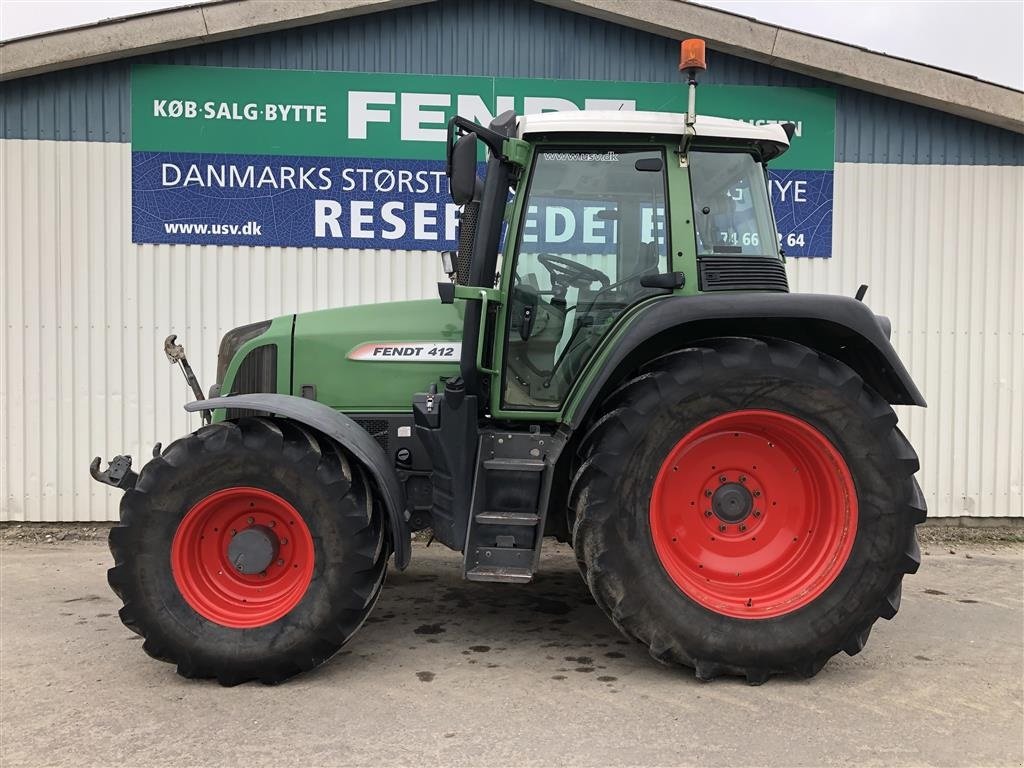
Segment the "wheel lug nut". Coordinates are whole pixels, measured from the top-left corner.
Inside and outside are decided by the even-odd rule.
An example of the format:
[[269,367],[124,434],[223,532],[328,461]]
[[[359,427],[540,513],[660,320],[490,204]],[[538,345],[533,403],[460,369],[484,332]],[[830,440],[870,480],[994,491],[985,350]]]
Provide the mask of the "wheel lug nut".
[[713,492],[709,489],[704,491],[704,495],[709,498],[713,496]]
[[719,524],[718,528],[720,532],[725,532],[726,530],[726,525],[724,524]]
[[706,517],[710,518],[712,515],[712,511],[710,510],[705,510],[704,515]]
[[286,545],[288,544],[288,540],[287,538],[283,538],[281,541],[281,546]]
[[748,478],[744,475],[740,475],[739,480],[739,482],[744,483],[746,483],[747,479]]
[[742,532],[746,531],[747,530],[747,526],[744,524],[740,524],[739,526],[739,530]]
[[234,536],[238,535],[237,534],[237,530],[236,529],[232,529],[231,531],[231,535]]
[[250,525],[254,524],[254,518],[250,516],[250,517],[247,518],[247,523]]
[[727,477],[724,475],[720,475],[719,478],[719,482],[723,484],[727,482]]
[[278,567],[279,566],[283,566],[284,565],[284,561],[283,559],[279,559],[277,562]]
[[753,512],[753,516],[758,519],[761,515],[761,514],[760,510],[755,509]]

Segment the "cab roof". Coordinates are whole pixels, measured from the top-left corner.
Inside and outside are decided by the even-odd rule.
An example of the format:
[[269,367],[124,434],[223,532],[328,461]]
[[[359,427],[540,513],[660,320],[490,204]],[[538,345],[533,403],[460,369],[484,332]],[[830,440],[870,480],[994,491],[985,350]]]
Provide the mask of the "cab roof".
[[[520,138],[542,135],[561,134],[642,134],[680,137],[686,132],[685,115],[680,113],[637,111],[583,111],[549,112],[518,117],[518,134]],[[697,115],[694,129],[697,137],[722,139],[756,144],[760,147],[766,161],[779,156],[790,147],[789,137],[781,124],[754,125],[743,121],[709,116]]]

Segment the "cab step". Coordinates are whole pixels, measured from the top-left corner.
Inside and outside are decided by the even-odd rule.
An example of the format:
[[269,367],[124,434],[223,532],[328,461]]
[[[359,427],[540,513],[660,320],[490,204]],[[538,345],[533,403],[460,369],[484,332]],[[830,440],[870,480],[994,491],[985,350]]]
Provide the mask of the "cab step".
[[475,516],[475,521],[480,524],[494,525],[536,526],[540,519],[539,515],[532,513],[493,511],[481,512]]
[[465,576],[466,580],[475,581],[517,583],[528,583],[532,578],[532,569],[521,567],[478,566],[466,572]]
[[544,460],[528,459],[506,458],[493,458],[484,461],[484,468],[489,471],[534,472],[543,472],[546,466]]
[[530,581],[539,559],[553,467],[565,442],[560,436],[542,433],[536,428],[528,432],[481,432],[471,507],[473,513],[470,519],[464,551],[464,575],[467,580],[524,583]]

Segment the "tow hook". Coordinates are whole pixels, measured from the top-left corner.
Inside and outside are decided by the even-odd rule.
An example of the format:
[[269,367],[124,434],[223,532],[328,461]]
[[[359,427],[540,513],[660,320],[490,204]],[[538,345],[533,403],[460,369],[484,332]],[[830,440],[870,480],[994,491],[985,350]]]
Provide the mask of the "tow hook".
[[[131,470],[132,458],[127,455],[117,455],[110,461],[106,470],[100,471],[101,458],[97,456],[92,461],[90,465],[90,473],[94,480],[125,491],[129,490],[134,488],[138,479],[138,474]],[[152,455],[155,459],[160,456],[162,451],[162,443],[157,442],[152,449]]]
[[134,488],[139,475],[131,469],[132,463],[132,457],[125,455],[118,455],[111,460],[106,470],[100,471],[101,459],[97,455],[90,464],[90,473],[94,480],[125,491]]
[[[187,383],[198,400],[207,399],[186,357],[183,345],[176,344],[177,335],[171,334],[164,341],[164,352],[171,364],[177,364],[181,369]],[[212,412],[208,410],[202,410],[203,423],[208,424],[212,423]]]

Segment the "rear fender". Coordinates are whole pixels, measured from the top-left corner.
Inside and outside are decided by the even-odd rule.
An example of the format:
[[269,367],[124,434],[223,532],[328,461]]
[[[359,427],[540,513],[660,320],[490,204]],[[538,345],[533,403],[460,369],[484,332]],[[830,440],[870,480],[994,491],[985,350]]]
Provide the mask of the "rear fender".
[[568,411],[568,422],[575,429],[582,424],[593,407],[621,381],[646,362],[665,353],[708,338],[731,336],[784,339],[807,346],[841,361],[853,369],[876,391],[891,404],[926,406],[925,401],[890,342],[888,319],[876,315],[863,303],[852,298],[833,295],[761,293],[747,293],[670,297],[652,301],[638,311],[627,326],[608,340],[609,352],[593,361],[599,368],[572,397]]
[[362,463],[373,479],[380,498],[387,510],[396,566],[401,570],[408,565],[411,551],[410,530],[405,518],[405,499],[398,477],[387,456],[377,441],[351,418],[326,405],[313,400],[283,394],[258,393],[215,398],[186,404],[185,410],[191,412],[224,408],[261,411],[294,420],[333,439]]

